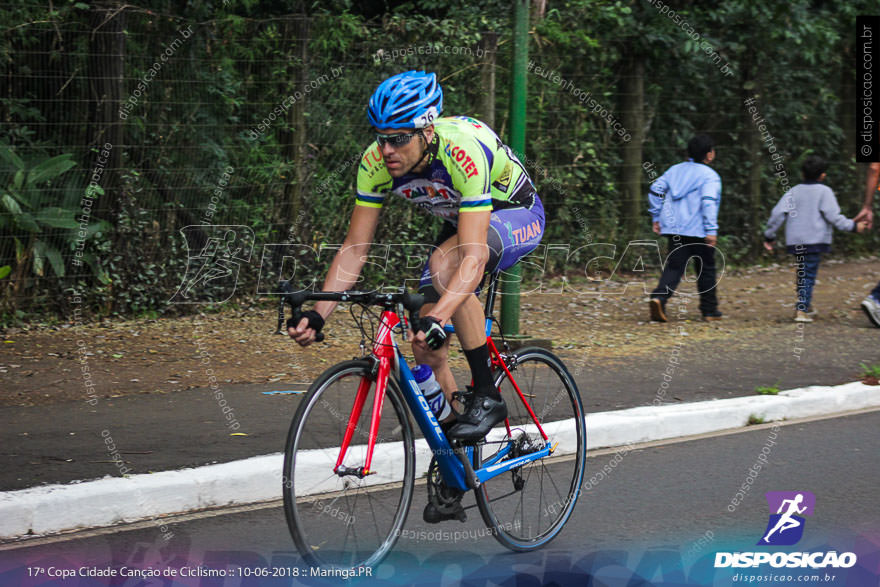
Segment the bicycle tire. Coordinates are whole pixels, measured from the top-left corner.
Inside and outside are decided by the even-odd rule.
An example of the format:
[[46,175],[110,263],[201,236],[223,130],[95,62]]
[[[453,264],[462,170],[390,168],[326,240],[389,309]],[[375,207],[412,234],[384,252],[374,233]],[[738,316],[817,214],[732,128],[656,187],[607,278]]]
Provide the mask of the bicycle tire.
[[[399,537],[406,520],[413,494],[415,463],[413,432],[402,395],[396,381],[389,377],[372,467],[374,473],[361,478],[354,476],[339,477],[333,471],[358,386],[363,377],[371,378],[371,361],[353,360],[337,364],[327,370],[313,382],[293,418],[286,442],[282,486],[285,515],[292,538],[305,561],[313,567],[340,568],[374,567],[389,553]],[[375,387],[373,381],[343,465],[351,467],[363,466]],[[392,511],[388,523],[380,523],[376,515]]]
[[[517,351],[511,369],[513,376],[551,441],[560,440],[554,454],[488,480],[475,489],[476,501],[483,520],[500,543],[513,551],[528,551],[543,547],[559,534],[572,513],[580,493],[586,459],[586,430],[581,398],[576,384],[561,359],[545,349],[528,347]],[[496,376],[495,382],[508,406],[508,420],[513,437],[532,446],[543,445],[543,439],[502,369]],[[474,452],[474,468],[493,457],[494,437],[501,431],[503,437],[497,446],[501,447],[510,438],[504,428],[489,434],[485,443],[478,444]],[[535,486],[538,490],[537,503],[526,504],[525,496]],[[547,480],[555,495],[545,501],[543,493]],[[523,486],[517,489],[517,474]],[[550,466],[555,473],[550,475]]]

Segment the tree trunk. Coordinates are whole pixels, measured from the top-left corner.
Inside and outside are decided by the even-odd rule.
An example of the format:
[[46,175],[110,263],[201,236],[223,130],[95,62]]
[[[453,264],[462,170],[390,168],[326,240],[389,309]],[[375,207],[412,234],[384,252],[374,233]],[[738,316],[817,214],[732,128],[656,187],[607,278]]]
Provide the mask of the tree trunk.
[[[635,238],[639,233],[646,215],[642,199],[642,177],[643,145],[645,138],[645,114],[644,110],[645,96],[644,82],[645,68],[645,56],[637,53],[629,52],[624,59],[622,91],[619,112],[621,124],[632,138],[623,145],[623,161],[620,172],[620,187],[623,205],[621,212],[627,238]],[[615,136],[619,141],[624,138]]]
[[481,102],[479,108],[478,118],[494,130],[495,126],[495,82],[497,47],[497,33],[490,31],[482,34],[480,48],[483,52],[480,71],[481,79]]
[[[744,231],[750,257],[757,257],[760,253],[763,239],[758,230],[762,225],[762,196],[761,191],[763,166],[769,163],[769,153],[762,143],[762,139],[757,127],[757,122],[763,115],[763,109],[758,98],[763,95],[760,84],[757,78],[761,70],[756,53],[750,52],[743,61],[743,74],[741,87],[747,88],[742,97],[743,126],[744,130],[749,171],[747,182],[747,216],[741,220],[745,226],[739,228]],[[756,106],[757,112],[753,114],[748,110],[751,105]],[[746,105],[746,100],[755,99],[754,103]]]
[[[89,179],[99,163],[103,168],[100,184],[104,191],[93,208],[97,217],[114,223],[120,210],[120,200],[118,192],[123,142],[123,121],[119,118],[120,103],[124,99],[125,13],[118,3],[97,2],[92,4],[90,11],[90,26],[88,66],[89,72],[90,107],[88,141],[93,147],[87,167]],[[105,159],[100,156],[100,152],[107,143],[112,146],[109,157]]]
[[[840,67],[839,93],[840,102],[838,123],[843,131],[844,139],[838,159],[845,161],[851,160],[851,154],[856,152],[856,142],[857,138],[856,125],[856,82],[854,69],[846,67]],[[866,178],[867,164],[856,165],[855,173],[856,181],[852,195],[838,196],[843,210],[860,210],[864,197],[864,189]],[[854,63],[854,47],[849,43],[843,50],[841,62],[845,64]]]
[[762,178],[761,167],[767,163],[767,154],[761,143],[761,137],[748,111],[744,110],[746,114],[745,127],[747,135],[747,150],[749,162],[749,171],[747,187],[748,193],[748,207],[749,211],[744,230],[748,240],[750,255],[755,257],[759,254],[763,239],[759,232],[762,222],[761,190]]
[[533,22],[537,22],[544,19],[546,10],[546,0],[532,0],[532,4]]
[[[285,28],[288,32],[290,44],[293,48],[292,62],[294,63],[290,83],[285,85],[287,91],[281,93],[285,96],[292,95],[298,98],[287,111],[287,123],[290,131],[282,131],[284,159],[293,163],[293,175],[285,185],[283,197],[277,218],[278,236],[282,239],[275,242],[284,242],[288,240],[288,233],[293,221],[305,205],[304,191],[308,175],[308,168],[305,155],[307,133],[305,116],[307,95],[302,90],[308,82],[308,54],[309,20],[303,15],[287,22]],[[301,222],[300,232],[309,230],[305,222]],[[308,215],[301,215],[304,221]]]

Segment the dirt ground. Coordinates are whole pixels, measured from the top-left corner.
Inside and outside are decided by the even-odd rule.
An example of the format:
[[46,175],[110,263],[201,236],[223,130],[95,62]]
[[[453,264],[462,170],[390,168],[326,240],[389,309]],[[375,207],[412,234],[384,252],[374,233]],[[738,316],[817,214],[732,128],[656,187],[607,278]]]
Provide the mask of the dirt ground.
[[[92,325],[15,328],[0,332],[0,406],[51,404],[88,398],[89,392],[105,398],[142,394],[159,394],[208,386],[212,375],[219,383],[308,382],[333,363],[359,355],[360,336],[349,313],[339,308],[328,321],[326,342],[302,350],[286,337],[275,335],[275,305],[268,302],[258,307],[183,318],[104,322]],[[668,347],[674,336],[688,336],[690,341],[732,339],[741,345],[760,340],[765,333],[791,322],[794,309],[794,268],[781,258],[779,264],[728,271],[719,282],[720,309],[726,316],[721,322],[702,323],[695,296],[675,296],[667,308],[671,322],[662,324],[648,322],[646,294],[656,284],[653,276],[643,282],[571,280],[548,280],[541,284],[542,292],[525,293],[521,300],[521,330],[532,337],[552,340],[553,348],[564,357],[569,351],[596,361],[621,362]],[[813,298],[818,320],[862,325],[867,322],[858,305],[880,278],[880,258],[823,261]],[[459,350],[452,350],[453,369],[467,368]],[[694,282],[684,284],[681,291],[695,293]]]

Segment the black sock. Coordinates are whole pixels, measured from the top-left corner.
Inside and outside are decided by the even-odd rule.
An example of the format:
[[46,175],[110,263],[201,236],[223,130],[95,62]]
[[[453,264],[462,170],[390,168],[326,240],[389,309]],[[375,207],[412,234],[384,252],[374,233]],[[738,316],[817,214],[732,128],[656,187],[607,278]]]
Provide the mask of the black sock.
[[491,369],[491,362],[487,344],[484,344],[479,347],[469,350],[465,350],[464,354],[468,362],[473,377],[475,390],[479,393],[483,393],[495,399],[500,399],[500,395],[494,385]]

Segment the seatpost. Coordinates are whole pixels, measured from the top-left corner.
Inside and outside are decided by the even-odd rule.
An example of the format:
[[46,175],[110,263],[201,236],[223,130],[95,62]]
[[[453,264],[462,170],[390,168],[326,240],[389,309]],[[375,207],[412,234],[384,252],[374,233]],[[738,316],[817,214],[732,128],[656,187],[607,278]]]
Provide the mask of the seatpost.
[[490,280],[487,289],[487,295],[485,305],[484,317],[488,319],[492,318],[492,314],[497,290],[497,285],[499,273],[495,272],[490,275]]

